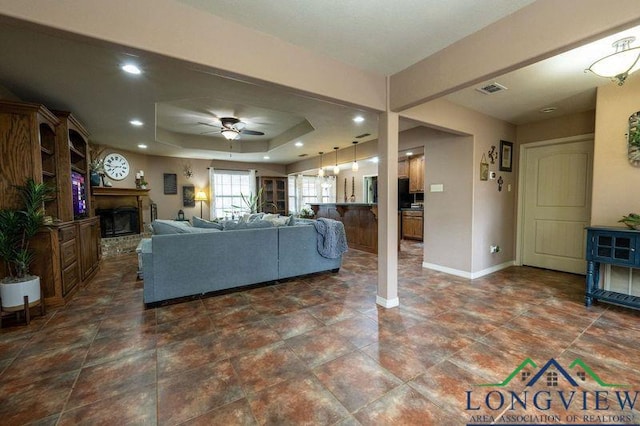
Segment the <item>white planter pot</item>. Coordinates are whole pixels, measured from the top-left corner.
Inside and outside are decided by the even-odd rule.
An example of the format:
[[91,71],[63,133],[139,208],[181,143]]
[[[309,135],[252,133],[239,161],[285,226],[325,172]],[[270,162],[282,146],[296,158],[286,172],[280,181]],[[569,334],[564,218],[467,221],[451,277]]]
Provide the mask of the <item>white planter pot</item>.
[[2,309],[8,311],[20,310],[24,308],[24,295],[28,296],[29,304],[30,306],[34,306],[39,301],[41,296],[40,287],[40,277],[35,276],[30,279],[25,281],[13,283],[0,283],[0,297],[2,301]]

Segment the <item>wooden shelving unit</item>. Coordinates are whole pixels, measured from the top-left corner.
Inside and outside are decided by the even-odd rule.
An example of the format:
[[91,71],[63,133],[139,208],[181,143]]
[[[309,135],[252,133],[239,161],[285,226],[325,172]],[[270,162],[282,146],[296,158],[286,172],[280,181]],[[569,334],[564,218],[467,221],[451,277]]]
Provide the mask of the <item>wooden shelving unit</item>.
[[262,188],[261,207],[262,205],[261,211],[268,213],[275,213],[283,215],[288,215],[288,194],[287,185],[288,181],[287,177],[258,177],[258,188]]

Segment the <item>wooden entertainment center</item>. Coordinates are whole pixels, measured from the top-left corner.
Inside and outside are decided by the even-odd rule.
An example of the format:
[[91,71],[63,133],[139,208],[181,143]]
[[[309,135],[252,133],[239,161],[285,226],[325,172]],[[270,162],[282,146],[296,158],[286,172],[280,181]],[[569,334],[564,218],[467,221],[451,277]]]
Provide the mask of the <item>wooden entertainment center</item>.
[[[30,244],[36,255],[30,271],[40,277],[45,302],[47,306],[58,306],[63,304],[95,274],[99,265],[100,255],[100,231],[98,217],[94,217],[90,202],[88,133],[70,112],[51,111],[41,104],[7,101],[0,101],[0,209],[19,207],[15,185],[24,185],[28,178],[32,178],[37,182],[46,182],[57,188],[55,199],[45,205],[46,214],[53,217],[53,223],[42,228]],[[74,194],[72,176],[75,181],[84,185],[84,199],[76,203],[82,206],[84,213],[74,214]]]

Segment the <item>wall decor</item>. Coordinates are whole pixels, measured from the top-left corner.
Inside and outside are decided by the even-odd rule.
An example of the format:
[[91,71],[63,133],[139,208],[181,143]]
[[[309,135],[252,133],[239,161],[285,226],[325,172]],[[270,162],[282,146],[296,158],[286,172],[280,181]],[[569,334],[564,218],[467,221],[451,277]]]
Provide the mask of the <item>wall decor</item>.
[[177,194],[177,175],[172,173],[164,173],[163,175],[164,187],[164,194],[166,195]]
[[195,207],[195,189],[194,185],[183,185],[182,188],[183,203],[183,207]]
[[631,165],[635,167],[640,167],[640,110],[629,117],[628,145],[628,159]]
[[514,143],[502,140],[500,142],[500,150],[499,171],[512,172],[513,148],[513,144]]
[[489,176],[489,164],[488,164],[485,156],[484,153],[483,153],[480,165],[480,180],[483,181],[487,181]]
[[344,202],[346,203],[348,199],[347,194],[347,179],[345,176],[344,181]]
[[495,145],[492,145],[490,150],[488,152],[489,159],[491,164],[495,164],[495,162],[498,156]]
[[504,183],[502,176],[501,175],[497,181],[498,187],[498,191],[500,192],[502,191],[502,187]]

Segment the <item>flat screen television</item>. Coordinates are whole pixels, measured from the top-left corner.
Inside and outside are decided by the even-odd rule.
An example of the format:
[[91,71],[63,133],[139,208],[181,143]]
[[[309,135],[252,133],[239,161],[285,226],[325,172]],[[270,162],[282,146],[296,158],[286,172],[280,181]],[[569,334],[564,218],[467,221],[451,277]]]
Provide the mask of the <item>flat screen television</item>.
[[72,170],[71,176],[72,186],[73,207],[74,215],[74,219],[82,218],[87,216],[86,196],[85,177],[81,174]]

